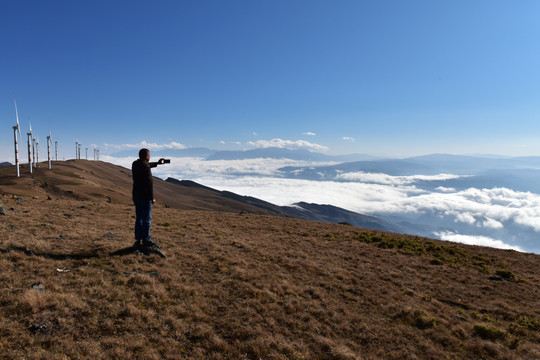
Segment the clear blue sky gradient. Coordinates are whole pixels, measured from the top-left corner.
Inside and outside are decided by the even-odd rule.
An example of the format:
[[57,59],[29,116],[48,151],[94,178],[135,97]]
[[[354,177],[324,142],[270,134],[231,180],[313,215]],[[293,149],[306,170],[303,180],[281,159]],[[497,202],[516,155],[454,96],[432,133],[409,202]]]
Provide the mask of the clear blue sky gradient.
[[505,1],[489,0],[431,1],[316,1],[246,1],[2,1],[0,5],[0,134],[2,159],[13,161],[12,139],[15,114],[12,98],[16,97],[24,134],[30,121],[44,146],[50,124],[66,158],[73,157],[75,140],[79,139],[84,145],[96,144],[106,151],[104,144],[135,144],[144,141],[160,143],[178,142],[189,147],[203,146],[222,149],[248,148],[248,141],[276,139],[303,140],[326,146],[330,154],[361,153],[402,157],[430,153],[489,153],[505,155],[540,155],[540,0]]

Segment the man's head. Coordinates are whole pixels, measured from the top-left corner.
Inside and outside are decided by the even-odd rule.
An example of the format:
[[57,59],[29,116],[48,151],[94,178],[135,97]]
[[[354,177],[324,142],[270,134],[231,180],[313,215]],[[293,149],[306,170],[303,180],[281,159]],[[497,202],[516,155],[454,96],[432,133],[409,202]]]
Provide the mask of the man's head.
[[144,148],[139,151],[139,159],[142,160],[147,161],[147,163],[150,159],[150,151],[148,149]]

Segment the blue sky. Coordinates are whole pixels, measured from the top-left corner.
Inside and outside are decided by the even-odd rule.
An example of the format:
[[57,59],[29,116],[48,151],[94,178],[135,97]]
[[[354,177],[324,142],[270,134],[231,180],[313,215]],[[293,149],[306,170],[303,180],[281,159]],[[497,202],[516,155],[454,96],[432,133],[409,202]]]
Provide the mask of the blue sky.
[[24,134],[30,121],[43,145],[50,125],[60,144],[61,157],[72,158],[77,138],[86,146],[96,144],[104,153],[117,151],[124,144],[156,143],[219,149],[242,149],[274,143],[323,150],[331,154],[360,153],[400,157],[432,153],[523,155],[540,155],[540,29],[538,1],[397,1],[273,1],[1,1],[0,6],[0,125],[1,160],[13,161],[12,139],[15,114],[12,98],[16,97]]

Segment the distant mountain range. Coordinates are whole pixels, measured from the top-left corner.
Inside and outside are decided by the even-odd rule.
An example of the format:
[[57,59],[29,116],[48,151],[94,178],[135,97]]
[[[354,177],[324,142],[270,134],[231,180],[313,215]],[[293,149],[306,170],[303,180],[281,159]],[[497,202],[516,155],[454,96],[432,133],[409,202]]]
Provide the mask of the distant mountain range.
[[317,173],[322,171],[326,173],[350,172],[361,171],[371,173],[382,173],[397,176],[420,175],[418,174],[431,175],[444,173],[457,174],[475,174],[483,171],[494,170],[540,170],[540,157],[491,158],[456,155],[426,155],[428,156],[415,157],[400,159],[384,159],[365,161],[346,162],[341,164],[330,166],[324,166],[312,168],[292,167],[286,167],[281,170],[292,173],[301,170],[305,170],[300,173],[310,175],[309,169],[313,170],[310,174]]
[[[189,157],[206,158],[216,153],[218,151],[207,148],[201,147],[193,147],[195,148],[175,149],[151,150],[152,157]],[[138,158],[138,149],[133,150],[126,150],[110,154],[110,156],[117,157],[129,157]]]
[[[332,161],[339,162],[367,160],[373,160],[377,158],[373,156],[362,154],[334,155],[328,155],[301,149],[293,150],[273,147],[267,148],[234,151],[230,150],[215,150],[202,147],[196,148],[174,149],[151,150],[152,157],[198,157],[207,160],[239,160],[263,158],[288,159],[301,161],[328,162]],[[109,156],[115,157],[137,157],[137,150],[130,150],[113,153]]]
[[414,186],[430,191],[441,186],[452,188],[457,190],[471,188],[486,188],[503,187],[519,191],[528,191],[540,194],[540,157],[493,158],[451,155],[429,155],[427,156],[397,159],[347,162],[329,166],[285,167],[279,169],[282,176],[289,178],[323,181],[349,181],[339,175],[346,173],[353,173],[357,172],[385,174],[395,176],[430,175],[449,174],[467,176],[444,180],[431,180],[427,181],[417,180]]
[[304,150],[293,150],[282,148],[264,148],[260,149],[256,149],[239,151],[218,151],[212,155],[206,158],[206,160],[240,160],[262,158],[287,159],[303,161],[324,162],[333,161],[338,162],[364,160],[371,159],[375,159],[375,157],[363,154],[335,155],[330,155]]
[[4,166],[13,165],[9,162],[2,162],[1,161],[0,166]]

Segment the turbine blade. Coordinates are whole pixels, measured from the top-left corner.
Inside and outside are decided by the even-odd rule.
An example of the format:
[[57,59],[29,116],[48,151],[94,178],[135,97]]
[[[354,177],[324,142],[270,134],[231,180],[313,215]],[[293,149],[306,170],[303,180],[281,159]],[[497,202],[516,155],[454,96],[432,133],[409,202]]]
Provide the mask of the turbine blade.
[[19,123],[18,110],[15,98],[14,100],[15,107],[16,113],[17,128],[18,126],[19,128]]
[[14,101],[16,113],[17,129],[19,133],[19,137],[22,138],[20,127],[18,114],[18,110],[16,102],[16,99],[14,99]]

